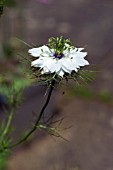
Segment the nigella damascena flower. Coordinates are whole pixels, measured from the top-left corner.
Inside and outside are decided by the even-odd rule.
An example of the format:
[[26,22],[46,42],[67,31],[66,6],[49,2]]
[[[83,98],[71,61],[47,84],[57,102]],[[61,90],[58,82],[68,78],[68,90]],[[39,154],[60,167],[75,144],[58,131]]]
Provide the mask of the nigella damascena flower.
[[31,63],[31,66],[35,67],[40,68],[41,72],[41,74],[50,74],[55,73],[59,76],[62,77],[66,74],[65,73],[71,74],[73,71],[78,72],[81,66],[89,65],[89,63],[85,58],[87,54],[87,52],[83,52],[84,48],[77,48],[73,46],[72,45],[69,39],[66,40],[62,37],[58,38],[53,38],[49,39],[49,44],[41,46],[41,47],[29,49],[29,51],[28,51],[32,56],[37,57],[39,58],[35,60]]

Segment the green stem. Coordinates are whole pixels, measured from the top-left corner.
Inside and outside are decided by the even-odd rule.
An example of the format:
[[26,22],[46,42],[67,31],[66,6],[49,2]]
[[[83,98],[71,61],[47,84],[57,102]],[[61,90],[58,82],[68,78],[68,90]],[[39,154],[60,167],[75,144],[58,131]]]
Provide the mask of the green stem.
[[55,82],[54,78],[51,83],[51,85],[49,89],[48,95],[46,101],[41,110],[39,116],[38,116],[34,125],[32,129],[18,142],[10,146],[9,148],[13,148],[22,143],[26,141],[31,135],[32,134],[35,132],[42,117],[45,110],[49,103],[52,93],[55,83]]
[[10,126],[12,121],[13,113],[13,108],[10,112],[7,123],[3,132],[0,138],[0,144],[4,139],[7,134],[8,134]]

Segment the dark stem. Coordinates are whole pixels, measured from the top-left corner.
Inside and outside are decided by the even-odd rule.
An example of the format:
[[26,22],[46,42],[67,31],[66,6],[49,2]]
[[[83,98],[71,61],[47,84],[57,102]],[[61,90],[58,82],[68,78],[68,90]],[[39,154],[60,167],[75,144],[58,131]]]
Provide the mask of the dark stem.
[[37,128],[38,125],[42,117],[45,110],[49,103],[52,93],[55,83],[55,80],[52,80],[51,85],[49,89],[48,95],[46,101],[41,110],[39,116],[38,116],[34,125],[32,129],[18,142],[12,145],[7,148],[4,149],[7,149],[12,148],[26,141],[31,135],[32,134],[34,133]]

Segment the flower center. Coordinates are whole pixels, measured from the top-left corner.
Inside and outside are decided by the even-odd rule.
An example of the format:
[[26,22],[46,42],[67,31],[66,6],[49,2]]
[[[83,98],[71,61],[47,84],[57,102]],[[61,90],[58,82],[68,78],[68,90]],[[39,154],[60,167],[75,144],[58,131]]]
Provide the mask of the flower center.
[[64,54],[62,53],[55,52],[54,55],[55,58],[62,59],[60,58],[64,57]]

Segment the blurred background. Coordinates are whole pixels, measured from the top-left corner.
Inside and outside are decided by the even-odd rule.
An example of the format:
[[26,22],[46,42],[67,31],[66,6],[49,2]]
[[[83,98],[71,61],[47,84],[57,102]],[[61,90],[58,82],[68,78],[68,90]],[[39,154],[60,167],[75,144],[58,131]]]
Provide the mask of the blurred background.
[[[49,135],[43,132],[37,133],[35,139],[30,142],[19,147],[13,151],[8,161],[6,170],[46,170],[109,170],[113,170],[113,87],[113,0],[68,0],[29,0],[25,1],[19,0],[9,0],[4,9],[4,13],[0,19],[0,72],[5,78],[5,83],[9,84],[12,80],[21,86],[22,84],[30,84],[25,81],[25,76],[19,60],[21,56],[28,56],[28,49],[32,46],[39,46],[47,43],[48,38],[62,35],[66,38],[70,38],[75,47],[85,47],[85,49],[88,53],[87,59],[90,63],[90,70],[95,70],[95,75],[91,74],[89,78],[94,79],[86,85],[75,86],[75,83],[59,87],[54,93],[46,113],[47,114],[55,113],[57,119],[58,118],[65,117],[60,128],[62,136],[68,140],[68,142],[60,138],[53,138]],[[38,112],[43,103],[46,87],[42,86],[31,86],[25,90],[24,100],[19,108],[15,112],[13,123],[15,128],[14,137],[16,140],[19,135],[30,127],[33,122],[33,112]],[[0,87],[0,107],[2,102],[8,105],[3,92],[3,87]],[[1,109],[0,114],[0,118],[4,117]],[[71,125],[73,126],[67,129]]]

